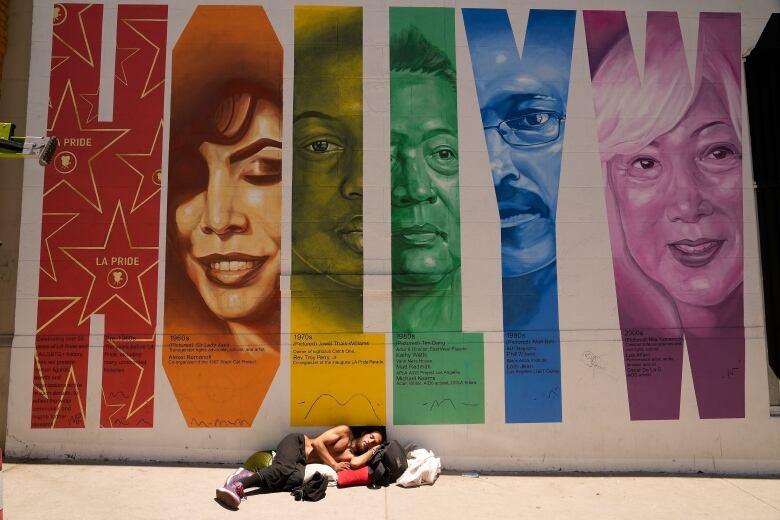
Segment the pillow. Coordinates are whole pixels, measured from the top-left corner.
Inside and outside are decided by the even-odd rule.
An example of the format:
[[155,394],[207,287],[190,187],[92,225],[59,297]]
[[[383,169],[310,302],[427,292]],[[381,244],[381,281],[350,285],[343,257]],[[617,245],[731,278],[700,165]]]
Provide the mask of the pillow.
[[324,476],[329,482],[337,482],[337,475],[336,471],[329,466],[324,464],[307,464],[305,467],[304,479],[303,482],[306,483],[312,478],[314,474],[318,472]]
[[371,478],[368,465],[358,469],[344,470],[338,472],[337,477],[338,487],[346,487],[364,485],[370,484]]

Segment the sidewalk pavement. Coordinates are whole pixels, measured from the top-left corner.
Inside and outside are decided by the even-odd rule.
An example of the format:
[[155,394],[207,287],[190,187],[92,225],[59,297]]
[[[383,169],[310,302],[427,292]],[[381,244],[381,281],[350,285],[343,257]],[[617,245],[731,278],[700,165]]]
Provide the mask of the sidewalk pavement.
[[393,486],[377,490],[360,487],[343,489],[329,488],[325,499],[314,503],[296,502],[287,492],[250,496],[237,511],[226,510],[214,500],[214,490],[233,469],[225,466],[215,467],[100,465],[6,463],[2,467],[4,517],[10,520],[41,520],[222,519],[326,519],[330,520],[485,519],[654,519],[780,519],[780,478],[718,477],[694,475],[601,475],[566,474],[480,475],[477,479],[456,473],[444,473],[433,486],[409,489]]

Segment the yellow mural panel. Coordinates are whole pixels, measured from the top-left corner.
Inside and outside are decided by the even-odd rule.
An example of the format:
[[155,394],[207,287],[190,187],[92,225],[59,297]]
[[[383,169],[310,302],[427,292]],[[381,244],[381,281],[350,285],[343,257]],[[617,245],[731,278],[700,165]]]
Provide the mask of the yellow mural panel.
[[350,334],[298,333],[291,336],[291,423],[295,426],[319,426],[335,424],[368,425],[384,425],[386,416],[385,389],[385,339],[383,334]]

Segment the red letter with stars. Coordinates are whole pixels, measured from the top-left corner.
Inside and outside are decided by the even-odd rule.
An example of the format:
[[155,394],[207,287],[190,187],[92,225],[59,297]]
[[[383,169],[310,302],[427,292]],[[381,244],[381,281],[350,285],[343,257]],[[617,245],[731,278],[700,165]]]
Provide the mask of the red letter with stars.
[[53,12],[53,38],[49,99],[48,134],[57,136],[61,144],[51,163],[45,168],[35,365],[31,428],[84,428],[85,420],[90,318],[97,313],[105,316],[100,427],[152,427],[153,411],[157,278],[167,17],[167,6],[125,5],[118,6],[113,122],[98,121],[98,108],[103,5],[95,4],[55,4]]

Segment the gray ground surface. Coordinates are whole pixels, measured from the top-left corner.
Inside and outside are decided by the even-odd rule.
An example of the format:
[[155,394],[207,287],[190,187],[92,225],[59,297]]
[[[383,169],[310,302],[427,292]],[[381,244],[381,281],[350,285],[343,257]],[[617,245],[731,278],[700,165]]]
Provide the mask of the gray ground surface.
[[395,486],[378,490],[362,487],[343,489],[330,488],[322,502],[301,503],[284,493],[250,496],[237,511],[226,510],[213,500],[214,490],[231,471],[227,467],[135,466],[35,464],[6,463],[3,467],[3,517],[10,520],[43,519],[189,519],[248,518],[264,520],[321,518],[342,520],[469,519],[575,518],[580,519],[677,519],[708,518],[739,519],[780,519],[780,479],[688,476],[486,475],[470,478],[455,474],[443,474],[434,486],[406,490]]

